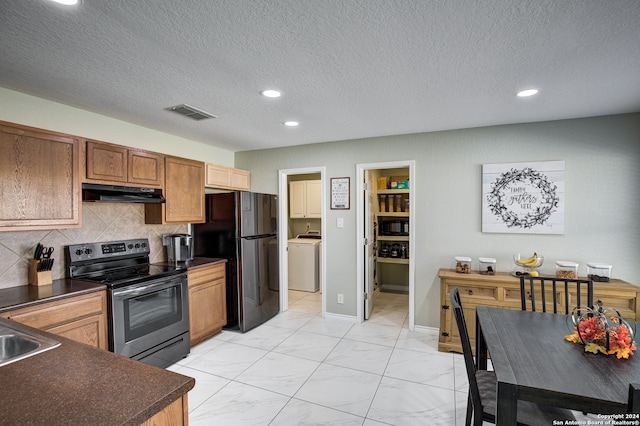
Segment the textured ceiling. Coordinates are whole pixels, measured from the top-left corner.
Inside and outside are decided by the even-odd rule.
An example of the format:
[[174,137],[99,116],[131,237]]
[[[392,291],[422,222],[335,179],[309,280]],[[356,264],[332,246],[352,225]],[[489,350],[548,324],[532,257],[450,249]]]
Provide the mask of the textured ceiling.
[[[68,8],[42,0],[0,1],[0,86],[45,98],[234,151],[368,137],[640,111],[640,1],[636,0],[238,0],[156,0],[116,1],[82,0],[78,7]],[[164,109],[184,102],[215,115],[216,119],[194,121]],[[540,94],[527,100],[514,97],[516,90],[538,87]],[[280,99],[267,99],[258,94],[264,88],[278,88],[284,93]],[[302,124],[293,130],[282,125],[285,120],[297,120]]]

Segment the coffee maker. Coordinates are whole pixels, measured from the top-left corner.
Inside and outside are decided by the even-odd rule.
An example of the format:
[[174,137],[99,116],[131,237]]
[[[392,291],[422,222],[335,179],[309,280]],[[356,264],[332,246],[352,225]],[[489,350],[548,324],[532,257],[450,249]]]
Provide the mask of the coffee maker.
[[163,246],[167,247],[167,260],[170,262],[184,262],[193,260],[193,252],[194,248],[192,235],[186,234],[162,234],[162,240]]

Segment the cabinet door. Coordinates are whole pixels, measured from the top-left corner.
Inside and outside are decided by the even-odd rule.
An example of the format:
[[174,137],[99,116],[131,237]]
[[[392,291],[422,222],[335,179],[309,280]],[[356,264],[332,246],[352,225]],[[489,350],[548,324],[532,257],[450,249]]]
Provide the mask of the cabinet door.
[[91,141],[87,141],[86,146],[86,175],[87,179],[117,182],[124,183],[128,181],[128,151],[126,147]]
[[48,328],[47,331],[80,342],[103,349],[108,350],[108,346],[106,337],[103,332],[106,328],[105,315],[95,315],[93,316],[70,322],[56,327]]
[[306,214],[306,181],[296,181],[290,182],[289,189],[290,218],[304,218]]
[[307,206],[306,217],[309,218],[321,218],[322,214],[321,207],[321,181],[320,180],[316,181],[306,181],[306,202]]
[[165,204],[145,204],[145,223],[203,223],[205,219],[204,165],[202,162],[175,157],[165,157]]
[[71,136],[8,123],[0,122],[0,192],[2,201],[0,203],[0,231],[49,229],[79,227],[81,222],[80,205],[79,140]]
[[238,169],[232,168],[230,171],[230,184],[233,189],[241,190],[250,191],[250,172],[245,170]]
[[250,191],[250,172],[245,170],[208,163],[206,165],[206,175],[205,186],[215,188],[241,190]]
[[226,323],[227,318],[226,309],[226,292],[225,287],[226,283],[225,264],[219,264],[209,267],[202,267],[188,271],[189,295],[190,335],[190,344],[193,346],[209,338],[219,332]]
[[139,150],[128,150],[128,182],[132,183],[148,185],[157,187],[161,187],[164,180],[164,156],[156,153]]
[[231,185],[231,179],[230,170],[228,167],[207,163],[206,166],[206,181],[205,183],[207,187],[222,188],[229,188]]

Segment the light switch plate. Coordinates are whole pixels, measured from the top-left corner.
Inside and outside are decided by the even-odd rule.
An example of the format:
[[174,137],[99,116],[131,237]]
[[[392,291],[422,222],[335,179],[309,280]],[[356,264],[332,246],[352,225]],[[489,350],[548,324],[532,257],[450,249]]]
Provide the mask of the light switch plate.
[[337,228],[344,228],[344,219],[342,218],[337,218],[337,225],[336,223]]

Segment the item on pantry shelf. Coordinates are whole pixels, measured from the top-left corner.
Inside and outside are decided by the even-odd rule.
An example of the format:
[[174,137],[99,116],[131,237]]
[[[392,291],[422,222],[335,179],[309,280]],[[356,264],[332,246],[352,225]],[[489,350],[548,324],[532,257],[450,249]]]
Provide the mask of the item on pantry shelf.
[[395,212],[402,212],[403,204],[403,198],[401,194],[396,194],[395,197]]
[[386,212],[387,206],[387,204],[386,195],[379,195],[380,202],[379,204],[379,208],[380,212]]
[[386,177],[378,177],[377,180],[377,189],[379,190],[383,190],[388,189],[388,178]]
[[601,263],[591,262],[587,262],[587,274],[588,278],[594,281],[603,282],[609,282],[611,279],[611,275],[612,265]]
[[481,257],[477,260],[479,260],[479,266],[478,270],[480,274],[487,275],[495,275],[496,269],[496,258]]
[[408,197],[404,199],[404,211],[407,213],[411,212],[410,211],[410,202]]
[[471,271],[471,257],[461,256],[457,256],[454,258],[456,262],[456,268],[455,268],[457,273],[470,273]]
[[393,189],[408,189],[408,182],[409,176],[392,176],[389,178],[390,184],[390,188]]
[[560,278],[569,279],[574,279],[578,278],[578,263],[570,261],[556,261],[556,277]]
[[393,212],[394,210],[394,199],[393,195],[389,195],[387,198],[387,212]]

